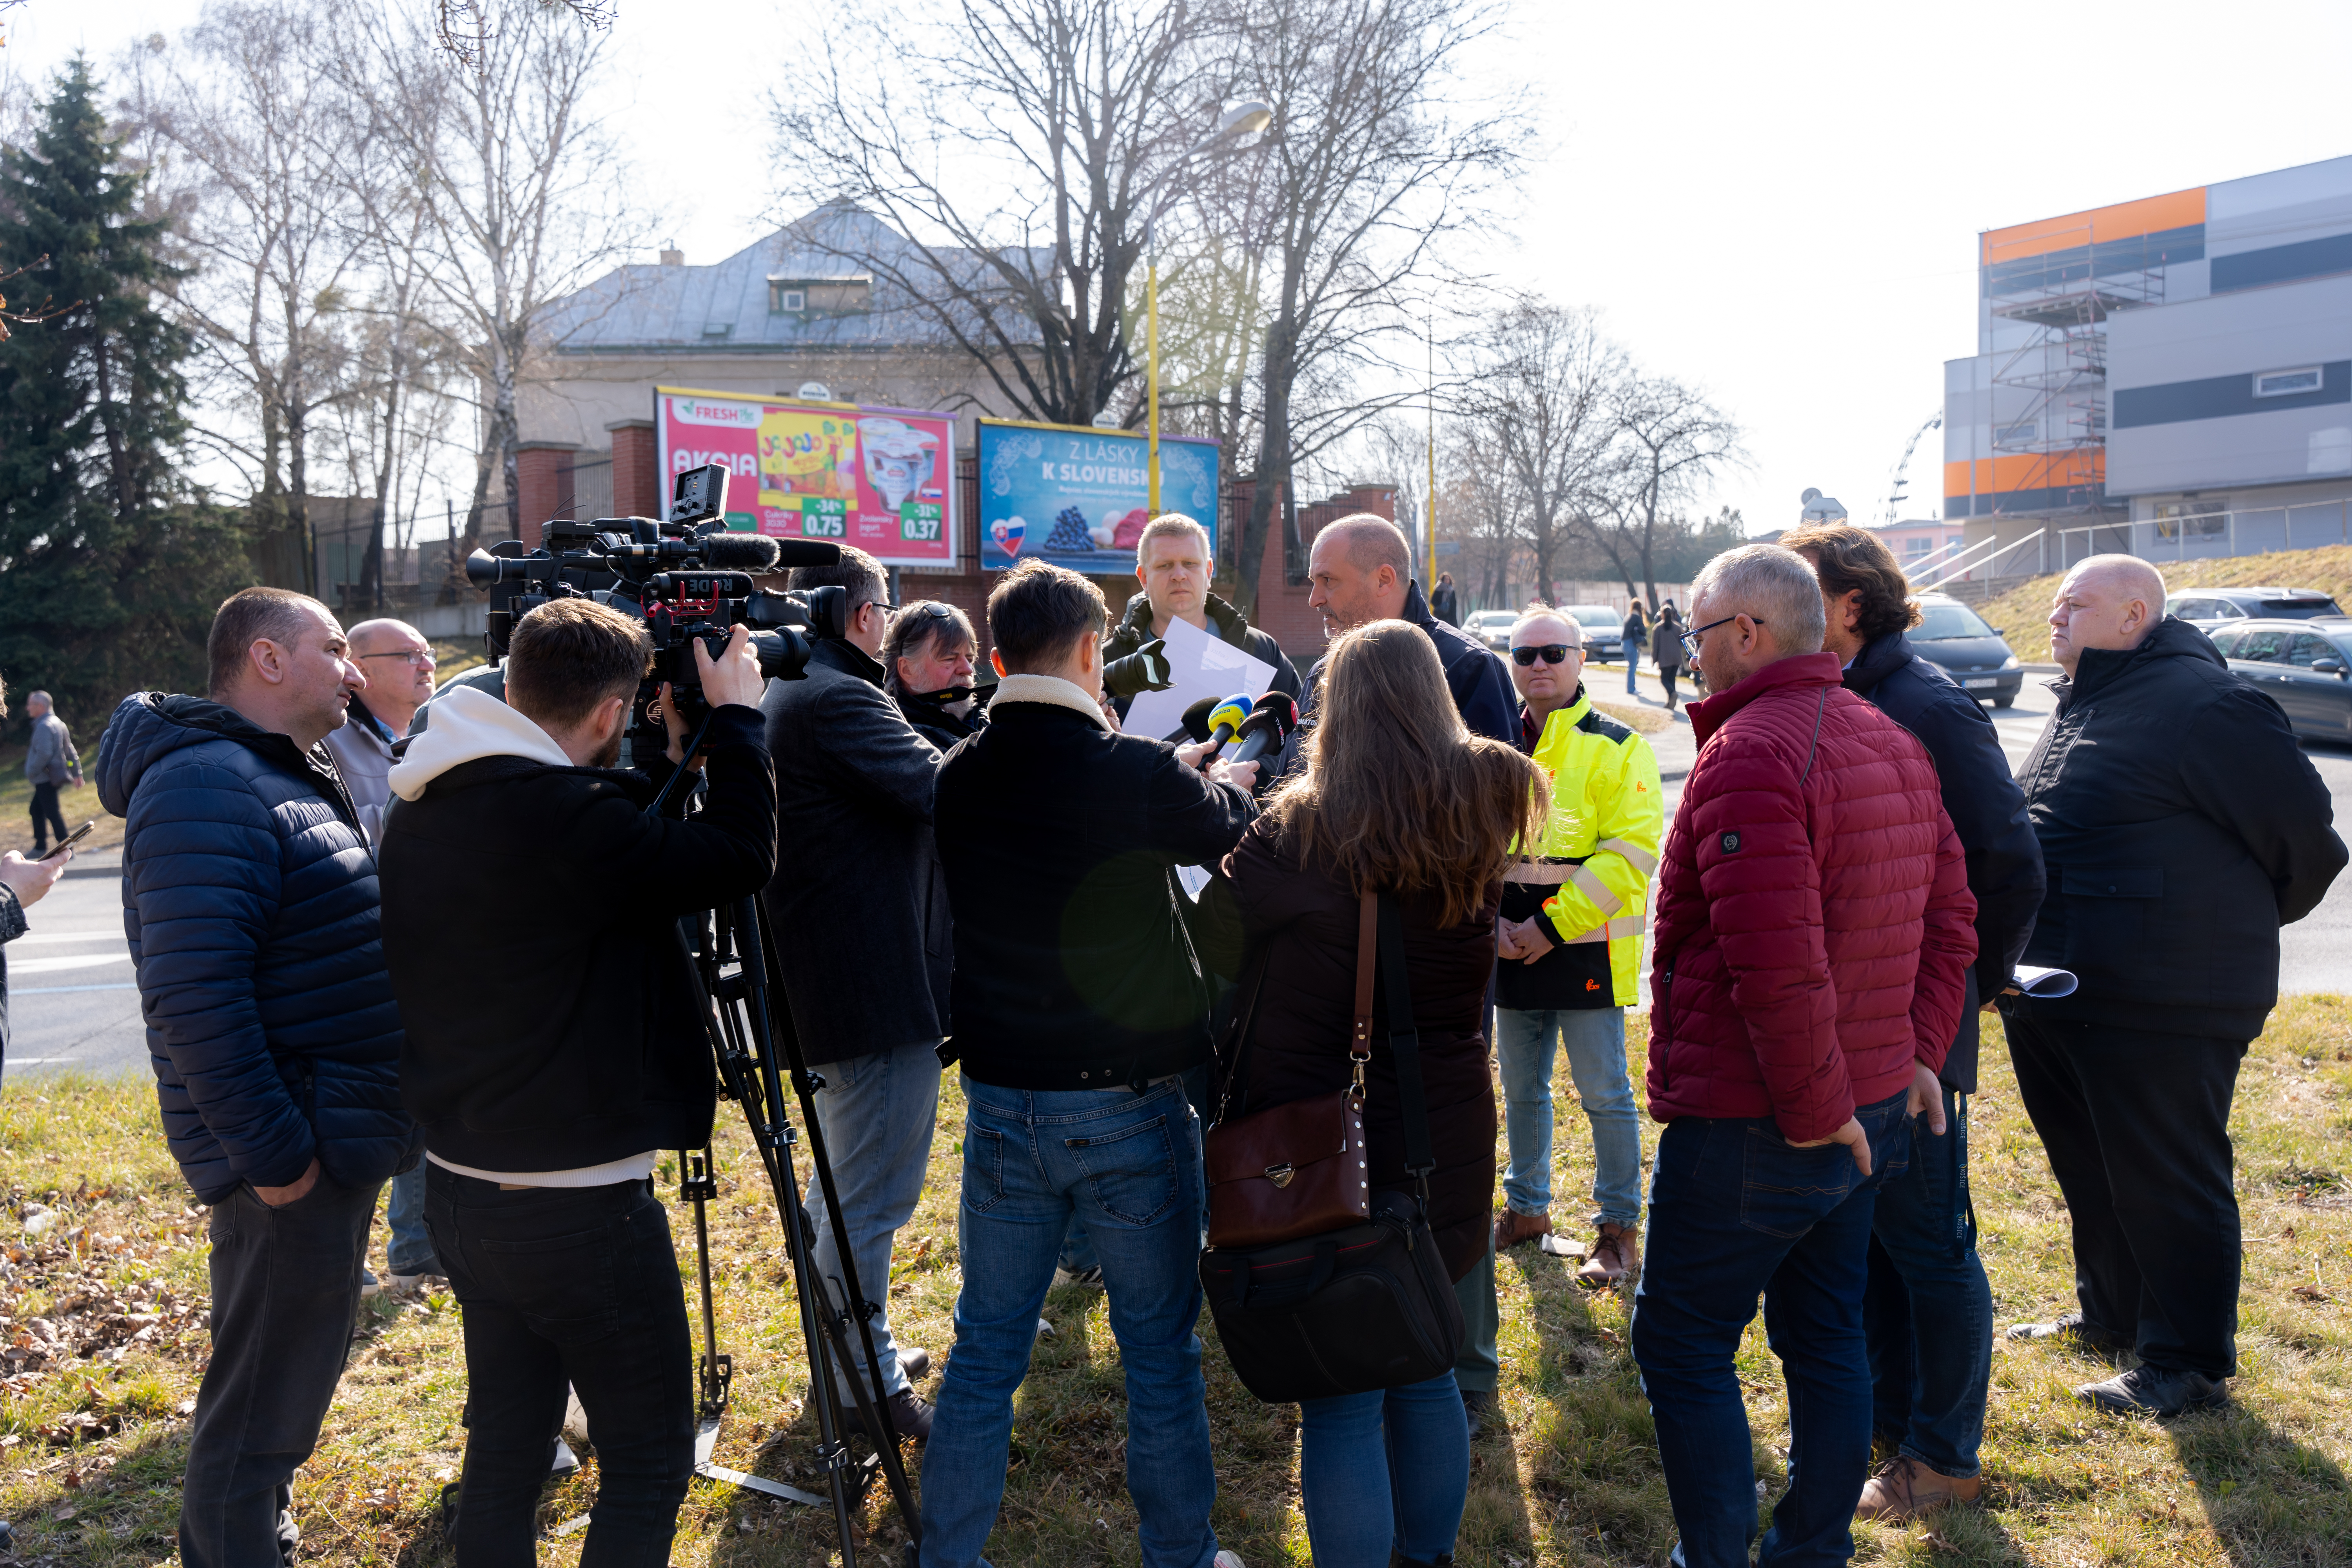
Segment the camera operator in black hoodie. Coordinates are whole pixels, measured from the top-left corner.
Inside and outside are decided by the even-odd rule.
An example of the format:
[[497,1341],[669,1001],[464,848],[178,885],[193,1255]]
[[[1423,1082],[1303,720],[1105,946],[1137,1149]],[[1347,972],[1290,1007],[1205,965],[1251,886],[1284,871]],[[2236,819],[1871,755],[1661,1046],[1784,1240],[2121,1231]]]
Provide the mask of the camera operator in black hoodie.
[[656,816],[645,809],[682,760],[686,729],[664,689],[670,751],[644,772],[614,769],[632,700],[652,661],[644,623],[589,600],[557,600],[534,609],[516,625],[506,665],[507,704],[475,690],[445,691],[389,778],[394,794],[379,855],[385,957],[408,1033],[400,1065],[402,1097],[425,1131],[428,1231],[464,1310],[470,1424],[455,1538],[461,1562],[530,1562],[533,1512],[572,1384],[596,1435],[600,1489],[584,1551],[591,1562],[663,1564],[693,1467],[693,1359],[676,1256],[651,1177],[659,1152],[708,1144],[717,1099],[705,1008],[678,918],[756,894],[773,872],[776,797],[759,704],[764,681],[740,626],[716,661],[698,645],[694,655],[713,717],[696,766],[709,766],[708,805],[682,821],[683,787]]

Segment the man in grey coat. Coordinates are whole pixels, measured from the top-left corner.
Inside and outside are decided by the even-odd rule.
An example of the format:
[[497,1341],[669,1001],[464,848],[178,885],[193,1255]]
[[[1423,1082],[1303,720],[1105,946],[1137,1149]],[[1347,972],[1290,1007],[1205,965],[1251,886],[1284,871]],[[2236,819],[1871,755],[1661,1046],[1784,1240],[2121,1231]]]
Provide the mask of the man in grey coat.
[[48,832],[52,826],[60,843],[68,835],[59,805],[58,788],[69,783],[78,789],[83,783],[78,754],[66,724],[55,714],[49,693],[36,689],[26,696],[26,706],[31,727],[26,763],[26,777],[33,786],[31,814],[35,842],[33,858],[39,859],[47,854]]
[[[388,777],[394,742],[406,735],[418,707],[433,696],[436,658],[428,640],[414,626],[395,619],[379,618],[354,625],[347,634],[352,660],[368,679],[365,689],[352,698],[345,724],[324,740],[373,847],[381,848],[384,815],[392,797]],[[386,1213],[388,1283],[395,1289],[414,1289],[427,1276],[443,1274],[426,1230],[424,1215],[426,1172],[422,1161],[413,1170],[394,1175],[389,1184]],[[376,1289],[372,1274],[366,1293]]]
[[[910,1218],[923,1187],[937,1108],[950,965],[949,910],[930,826],[940,752],[910,725],[883,690],[882,653],[889,610],[884,569],[867,553],[844,545],[838,563],[794,571],[793,588],[840,584],[848,597],[846,637],[819,641],[803,679],[772,681],[763,703],[780,811],[778,872],[764,895],[793,1021],[807,1060],[825,1083],[815,1098],[862,1296],[873,1306],[872,1328],[893,1423],[899,1435],[928,1438],[932,1409],[910,1386],[929,1366],[927,1353],[897,1345],[886,1310],[894,1232]],[[840,1297],[844,1288],[829,1216],[812,1191],[818,1270]]]

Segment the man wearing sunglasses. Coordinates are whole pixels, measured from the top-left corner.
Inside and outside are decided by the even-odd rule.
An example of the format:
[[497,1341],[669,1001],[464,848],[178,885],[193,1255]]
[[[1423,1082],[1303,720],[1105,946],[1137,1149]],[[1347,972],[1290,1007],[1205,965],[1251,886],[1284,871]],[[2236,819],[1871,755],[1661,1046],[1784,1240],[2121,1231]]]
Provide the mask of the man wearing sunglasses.
[[1506,1206],[1494,1224],[1498,1252],[1549,1233],[1553,1061],[1562,1041],[1594,1141],[1597,1236],[1577,1277],[1588,1288],[1608,1287],[1638,1269],[1641,1159],[1639,1112],[1628,1080],[1622,1010],[1637,1000],[1637,973],[1648,886],[1664,826],[1656,756],[1642,736],[1595,710],[1582,685],[1582,631],[1575,619],[1537,606],[1522,616],[1511,632],[1511,678],[1521,699],[1521,746],[1553,781],[1553,808],[1540,844],[1526,846],[1507,876],[1498,940],[1496,1042],[1503,1079],[1509,1163],[1504,1178]]

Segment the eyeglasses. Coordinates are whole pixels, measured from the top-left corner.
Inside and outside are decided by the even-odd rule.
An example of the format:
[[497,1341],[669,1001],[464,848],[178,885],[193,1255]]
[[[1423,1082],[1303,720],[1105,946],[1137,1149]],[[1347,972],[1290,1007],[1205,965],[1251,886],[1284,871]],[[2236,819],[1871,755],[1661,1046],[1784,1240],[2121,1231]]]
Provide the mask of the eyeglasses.
[[418,650],[401,650],[374,653],[358,656],[361,659],[401,658],[418,668],[431,668],[436,663],[436,655],[429,649]]
[[[1694,658],[1697,656],[1704,635],[1739,618],[1739,614],[1735,614],[1702,626],[1678,634],[1678,639]],[[1764,618],[1749,616],[1748,619],[1756,626],[1765,624]]]
[[1521,668],[1533,667],[1539,656],[1545,664],[1557,666],[1563,663],[1571,652],[1581,652],[1580,646],[1574,647],[1562,644],[1516,646],[1510,650],[1513,660]]

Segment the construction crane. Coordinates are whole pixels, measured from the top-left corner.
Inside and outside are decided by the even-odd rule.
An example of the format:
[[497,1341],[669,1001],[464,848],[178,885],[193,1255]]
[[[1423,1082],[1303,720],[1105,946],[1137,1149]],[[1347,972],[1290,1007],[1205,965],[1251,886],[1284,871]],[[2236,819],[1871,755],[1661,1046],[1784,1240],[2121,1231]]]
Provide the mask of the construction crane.
[[1939,409],[1916,429],[1906,443],[1900,458],[1893,470],[1885,502],[1885,523],[1891,524],[1901,521],[1901,507],[1906,497],[1907,469],[1920,442],[1929,431],[1939,428],[1944,421],[1942,413]]

